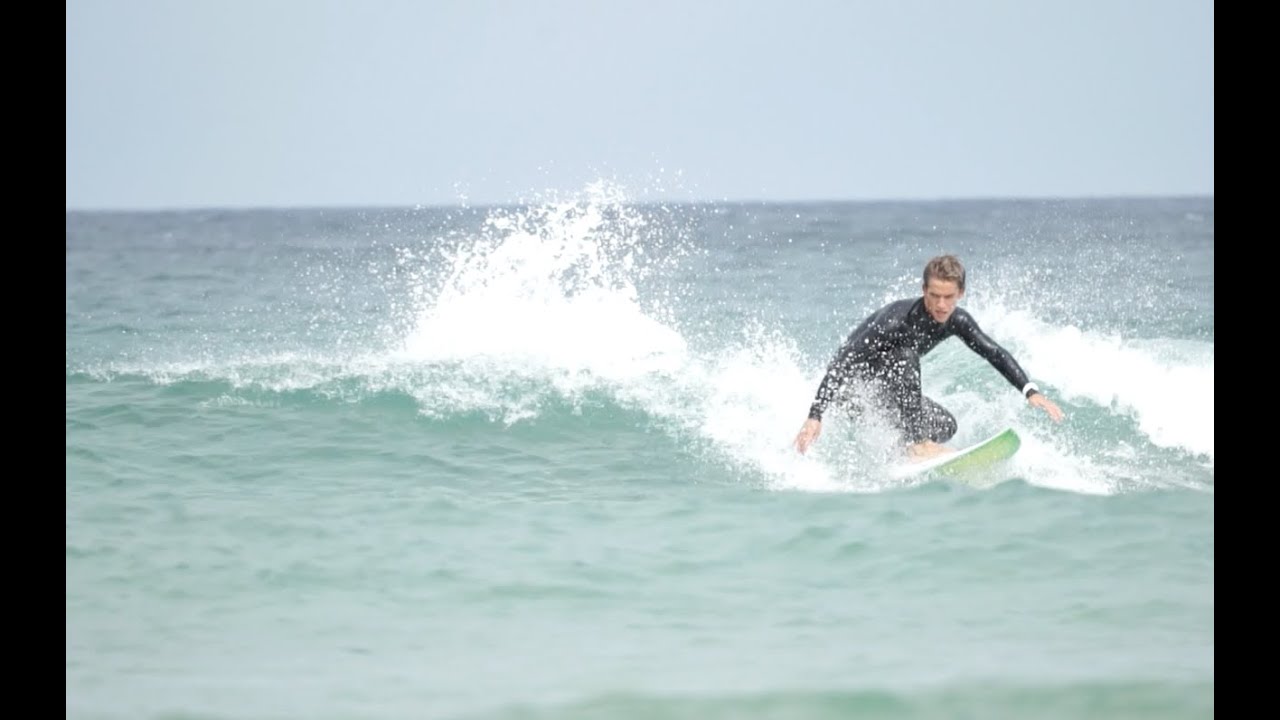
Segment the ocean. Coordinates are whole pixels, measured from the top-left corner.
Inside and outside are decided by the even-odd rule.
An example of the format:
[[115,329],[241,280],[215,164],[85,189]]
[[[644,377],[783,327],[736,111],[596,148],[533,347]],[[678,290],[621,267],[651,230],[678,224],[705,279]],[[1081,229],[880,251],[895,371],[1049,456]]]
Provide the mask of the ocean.
[[[1206,718],[1214,715],[1214,203],[1212,197],[777,203],[667,203],[633,200],[623,189],[603,183],[507,206],[66,212],[66,710],[68,718],[264,719],[737,718]],[[969,269],[963,306],[1067,415],[1055,424],[956,338],[923,359],[924,392],[958,417],[957,447],[1013,426],[1023,447],[981,487],[935,478],[891,480],[883,435],[830,413],[818,442],[803,456],[791,447],[832,354],[864,316],[893,299],[918,296],[926,260],[955,253]]]

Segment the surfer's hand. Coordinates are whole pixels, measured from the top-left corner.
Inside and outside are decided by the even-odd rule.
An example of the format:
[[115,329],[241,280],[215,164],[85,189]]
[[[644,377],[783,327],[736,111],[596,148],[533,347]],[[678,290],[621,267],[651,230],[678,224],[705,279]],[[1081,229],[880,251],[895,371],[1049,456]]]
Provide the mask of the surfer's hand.
[[794,446],[801,454],[805,453],[809,446],[817,439],[821,432],[821,421],[811,418],[806,420],[795,439]]
[[1065,415],[1059,407],[1042,393],[1036,392],[1031,395],[1028,399],[1028,403],[1043,410],[1056,422],[1060,422]]

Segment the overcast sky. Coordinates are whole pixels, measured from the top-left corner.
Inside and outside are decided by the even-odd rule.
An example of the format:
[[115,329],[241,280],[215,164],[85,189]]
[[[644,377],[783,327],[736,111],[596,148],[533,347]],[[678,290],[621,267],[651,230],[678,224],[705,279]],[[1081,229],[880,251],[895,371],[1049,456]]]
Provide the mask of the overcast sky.
[[204,207],[388,206],[506,203],[546,193],[573,193],[595,179],[615,180],[638,199],[789,200],[1212,195],[1214,188],[1214,16],[1212,0],[68,0],[66,6],[66,208],[150,209]]

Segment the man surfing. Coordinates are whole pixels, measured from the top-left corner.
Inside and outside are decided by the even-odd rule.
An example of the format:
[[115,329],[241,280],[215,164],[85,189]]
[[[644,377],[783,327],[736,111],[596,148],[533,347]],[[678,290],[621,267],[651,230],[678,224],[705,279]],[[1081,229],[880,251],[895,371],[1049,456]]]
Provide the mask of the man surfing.
[[1026,397],[1028,403],[1045,411],[1056,422],[1064,418],[1061,409],[1038,389],[1010,353],[985,334],[967,311],[956,306],[965,293],[965,268],[955,256],[944,255],[929,260],[923,271],[923,296],[894,301],[867,317],[851,334],[830,363],[805,421],[793,444],[803,454],[821,434],[823,413],[834,401],[855,416],[870,409],[884,410],[901,436],[908,456],[917,460],[954,451],[941,445],[954,435],[958,425],[952,413],[922,394],[920,359],[948,337],[957,336],[971,349],[986,360]]

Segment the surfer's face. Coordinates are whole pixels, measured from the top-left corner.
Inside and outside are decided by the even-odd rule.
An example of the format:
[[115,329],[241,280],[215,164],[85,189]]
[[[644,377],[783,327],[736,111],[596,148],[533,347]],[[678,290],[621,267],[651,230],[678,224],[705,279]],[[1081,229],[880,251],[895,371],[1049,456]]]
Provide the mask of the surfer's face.
[[958,283],[954,281],[930,278],[924,288],[924,304],[929,315],[938,323],[945,323],[953,313],[959,300],[963,297],[963,293],[959,288]]

